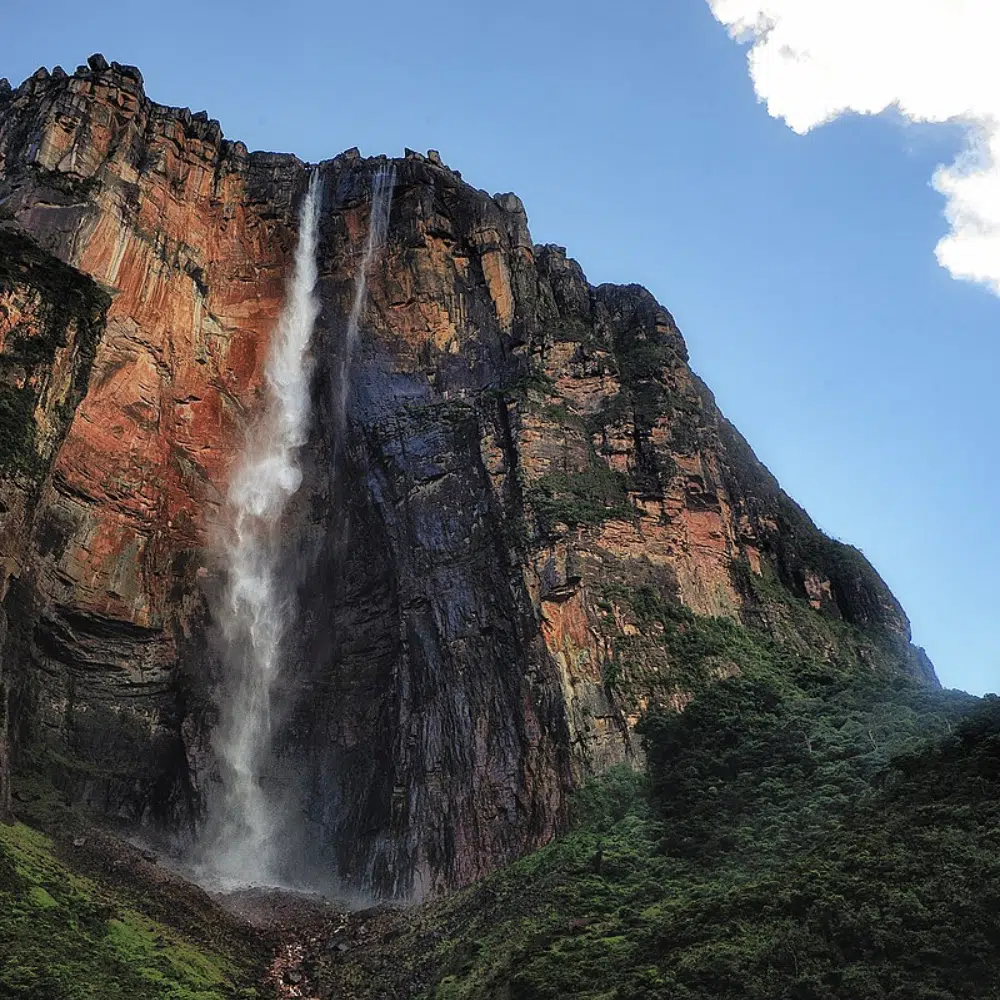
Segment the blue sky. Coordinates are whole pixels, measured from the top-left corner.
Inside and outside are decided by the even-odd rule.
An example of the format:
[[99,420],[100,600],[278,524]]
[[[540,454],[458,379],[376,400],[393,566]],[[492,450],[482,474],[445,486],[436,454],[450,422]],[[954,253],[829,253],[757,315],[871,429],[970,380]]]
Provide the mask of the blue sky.
[[476,187],[517,193],[525,200],[534,240],[565,245],[592,281],[643,282],[673,312],[686,336],[694,366],[782,484],[828,532],[863,548],[905,606],[945,685],[980,693],[1000,687],[1000,638],[994,582],[1000,565],[1000,540],[993,524],[1000,484],[996,374],[1000,367],[1000,300],[974,285],[954,280],[935,263],[933,247],[946,230],[942,198],[928,183],[936,164],[950,161],[962,143],[955,128],[905,125],[897,117],[845,118],[801,137],[768,115],[755,97],[742,48],[731,41],[703,1],[592,3],[585,0],[484,5],[436,0],[372,4],[180,2],[157,6],[115,2],[85,5],[56,0],[7,10],[0,42],[0,73],[16,84],[40,65],[74,67],[93,51],[142,68],[151,98],[210,112],[230,137],[317,161],[356,144],[368,155],[434,147]]

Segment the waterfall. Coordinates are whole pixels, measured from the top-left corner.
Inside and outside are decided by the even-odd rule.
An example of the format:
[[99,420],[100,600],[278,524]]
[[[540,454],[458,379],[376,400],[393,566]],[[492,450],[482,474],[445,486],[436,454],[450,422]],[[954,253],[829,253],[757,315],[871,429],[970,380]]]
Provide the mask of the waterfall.
[[277,576],[281,558],[281,517],[303,478],[296,458],[309,430],[311,358],[308,351],[320,305],[316,296],[318,223],[322,189],[318,170],[313,171],[301,209],[299,234],[290,286],[266,362],[267,399],[260,422],[250,430],[241,459],[231,480],[226,506],[231,531],[222,552],[227,571],[226,593],[218,611],[225,641],[222,717],[212,742],[223,769],[222,799],[210,811],[211,835],[208,866],[223,883],[274,883],[279,810],[260,782],[271,752],[272,697],[280,666],[282,638],[295,613],[288,587],[282,587]]
[[374,257],[385,241],[388,227],[392,196],[395,180],[395,171],[391,164],[379,168],[373,179],[369,229],[360,265],[356,273],[354,294],[344,342],[339,356],[338,375],[334,389],[337,425],[337,430],[342,432],[346,419],[346,409],[349,392],[349,367],[357,345],[360,321],[366,297],[368,272]]
[[[221,552],[227,572],[226,591],[216,610],[225,640],[220,722],[212,739],[221,767],[221,786],[209,804],[206,835],[200,850],[202,879],[220,887],[285,885],[287,816],[299,811],[288,790],[262,781],[273,765],[273,703],[282,666],[283,640],[295,618],[294,581],[281,577],[284,558],[282,516],[303,479],[297,456],[309,433],[311,362],[309,348],[320,305],[316,296],[318,225],[322,188],[317,169],[312,175],[302,207],[293,274],[266,365],[267,397],[262,417],[251,430],[231,481],[227,499],[228,538]],[[338,353],[334,403],[338,437],[345,427],[350,362],[355,350],[366,296],[368,268],[386,237],[394,177],[392,166],[380,168],[373,179],[370,225],[354,284],[354,293],[343,345]]]

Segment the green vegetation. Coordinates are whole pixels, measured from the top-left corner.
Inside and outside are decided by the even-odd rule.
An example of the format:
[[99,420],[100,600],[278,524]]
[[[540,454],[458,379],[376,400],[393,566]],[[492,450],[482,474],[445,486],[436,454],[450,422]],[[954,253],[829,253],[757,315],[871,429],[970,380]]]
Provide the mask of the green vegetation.
[[585,418],[584,423],[586,430],[591,437],[604,431],[608,428],[617,426],[630,417],[630,405],[626,394],[619,391],[599,410]]
[[[0,290],[23,285],[36,291],[41,299],[43,313],[47,321],[40,337],[16,338],[14,353],[20,360],[35,364],[52,360],[56,348],[65,344],[67,326],[72,320],[78,323],[79,349],[87,365],[92,360],[103,324],[104,313],[110,303],[110,297],[91,279],[43,250],[23,234],[7,230],[0,230]],[[86,384],[86,375],[81,381]]]
[[48,186],[79,201],[84,201],[88,195],[95,191],[99,183],[98,174],[83,179],[57,170],[51,170],[35,165],[35,170],[41,181]]
[[611,519],[635,517],[628,496],[628,477],[610,468],[594,451],[587,425],[555,391],[553,379],[536,369],[531,369],[503,391],[503,398],[509,402],[517,402],[540,413],[548,420],[575,433],[582,447],[586,448],[587,466],[582,469],[548,473],[531,482],[524,482],[522,488],[537,518],[538,526],[543,534],[550,533],[558,522],[573,528],[598,524]]
[[545,397],[552,394],[555,384],[553,379],[535,366],[531,366],[515,379],[500,387],[483,391],[482,396],[485,399],[499,398],[509,403],[525,402],[537,397]]
[[850,626],[795,607],[787,614],[816,620],[827,642],[827,659],[723,619],[706,619],[669,605],[650,591],[622,591],[608,596],[657,640],[676,669],[695,680],[725,663],[739,672],[692,687],[698,694],[683,713],[651,711],[639,726],[648,758],[645,774],[621,767],[576,794],[572,829],[565,837],[386,934],[372,961],[405,969],[405,978],[426,983],[424,996],[441,1000],[962,1000],[1000,996],[1000,701],[941,691],[920,683]]
[[593,324],[581,318],[560,318],[546,324],[545,333],[555,343],[578,343],[586,350],[592,350],[607,349],[607,345],[602,342],[597,330]]
[[665,374],[676,360],[675,355],[669,344],[658,339],[642,339],[632,336],[626,339],[620,337],[615,346],[621,372],[621,380],[630,395],[637,425],[646,428],[652,427],[669,408],[671,399],[669,389],[665,382]]
[[[898,669],[902,641],[896,637],[875,635],[844,622],[817,614],[806,602],[795,598],[778,583],[754,577],[751,586],[756,599],[767,609],[768,629],[742,625],[731,618],[698,616],[685,607],[665,600],[650,587],[632,588],[616,584],[605,585],[598,608],[602,613],[602,631],[613,643],[616,686],[634,696],[647,696],[653,705],[673,691],[698,694],[733,673],[768,681],[784,692],[821,692],[858,669],[859,661],[867,663],[883,677]],[[617,626],[612,603],[637,627],[632,634],[624,634]],[[826,650],[824,659],[818,657],[815,650]]]
[[590,463],[585,469],[576,472],[550,473],[542,476],[529,485],[527,491],[532,504],[538,514],[543,530],[550,531],[556,523],[564,523],[572,528],[582,525],[598,524],[613,518],[629,519],[635,515],[628,499],[626,478],[610,468],[593,454]]
[[992,700],[975,710],[970,697],[931,691],[902,680],[887,686],[856,682],[820,696],[795,695],[764,682],[733,678],[717,683],[681,714],[651,716],[645,724],[649,777],[620,770],[579,795],[574,832],[500,873],[438,913],[446,938],[434,957],[438,975],[427,996],[516,1000],[693,1000],[794,998],[798,1000],[892,1000],[996,997],[1000,988],[1000,965],[994,960],[1000,937],[1000,702]]
[[253,978],[246,960],[207,945],[144,913],[142,902],[78,874],[59,858],[51,839],[19,823],[0,829],[0,996],[52,1000],[222,1000],[258,995],[248,984]]

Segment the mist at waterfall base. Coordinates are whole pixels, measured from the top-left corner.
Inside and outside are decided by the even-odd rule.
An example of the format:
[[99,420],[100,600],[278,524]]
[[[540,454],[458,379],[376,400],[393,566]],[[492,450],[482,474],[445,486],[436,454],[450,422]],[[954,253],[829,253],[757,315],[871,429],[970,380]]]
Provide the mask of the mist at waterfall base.
[[[217,555],[226,581],[212,608],[220,639],[221,678],[215,695],[220,717],[212,736],[212,752],[218,764],[218,779],[205,790],[205,821],[192,855],[195,878],[205,887],[226,894],[248,887],[345,894],[334,873],[323,870],[321,845],[310,844],[295,763],[282,760],[278,738],[281,725],[291,711],[288,692],[296,690],[284,640],[297,623],[296,586],[303,567],[285,550],[294,533],[288,530],[289,503],[303,482],[299,454],[308,437],[311,423],[313,360],[309,350],[320,311],[317,260],[323,187],[319,168],[312,172],[299,215],[299,235],[285,302],[271,344],[266,366],[266,396],[262,413],[250,428],[231,477]],[[370,225],[355,277],[351,308],[329,385],[337,439],[345,435],[351,359],[356,349],[367,290],[367,272],[386,235],[395,173],[390,166],[378,169],[372,182]]]

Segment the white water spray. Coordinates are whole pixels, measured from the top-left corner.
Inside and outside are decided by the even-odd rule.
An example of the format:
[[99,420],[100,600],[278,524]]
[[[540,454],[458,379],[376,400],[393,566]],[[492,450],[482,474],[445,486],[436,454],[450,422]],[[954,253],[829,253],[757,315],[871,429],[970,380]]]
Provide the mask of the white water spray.
[[316,297],[318,221],[322,196],[318,170],[313,172],[300,212],[300,229],[292,279],[266,365],[267,401],[262,418],[249,435],[242,458],[231,481],[228,496],[228,513],[232,531],[224,550],[228,584],[220,615],[226,643],[223,717],[213,742],[223,767],[222,799],[211,818],[215,827],[210,850],[210,869],[217,880],[234,884],[271,884],[276,882],[276,836],[280,831],[277,805],[262,786],[261,777],[271,751],[272,697],[280,666],[282,639],[295,611],[289,593],[280,591],[277,575],[281,557],[281,519],[290,498],[301,485],[302,473],[297,463],[298,450],[306,441],[309,421],[311,361],[309,347],[320,305]]
[[[278,577],[283,558],[281,520],[289,501],[302,483],[297,453],[309,434],[311,361],[309,347],[320,305],[316,297],[318,224],[322,187],[317,170],[312,176],[302,209],[292,280],[267,362],[267,403],[261,420],[249,435],[242,458],[231,480],[227,506],[232,531],[223,553],[227,570],[227,589],[219,613],[225,640],[223,715],[213,741],[223,770],[220,800],[211,807],[202,876],[219,888],[284,885],[285,814],[297,812],[283,790],[265,787],[261,779],[272,763],[272,704],[281,668],[285,633],[294,618],[293,586]],[[390,166],[379,168],[373,180],[369,231],[355,279],[354,296],[338,364],[335,403],[338,435],[345,427],[349,366],[356,347],[366,297],[368,269],[386,237],[395,172]]]
[[349,366],[356,349],[361,316],[366,299],[368,272],[375,255],[385,242],[389,221],[392,195],[395,182],[395,172],[392,165],[380,167],[373,178],[369,229],[360,265],[355,277],[355,286],[352,307],[349,315],[345,339],[340,355],[336,388],[337,428],[344,429],[349,385],[348,376]]

